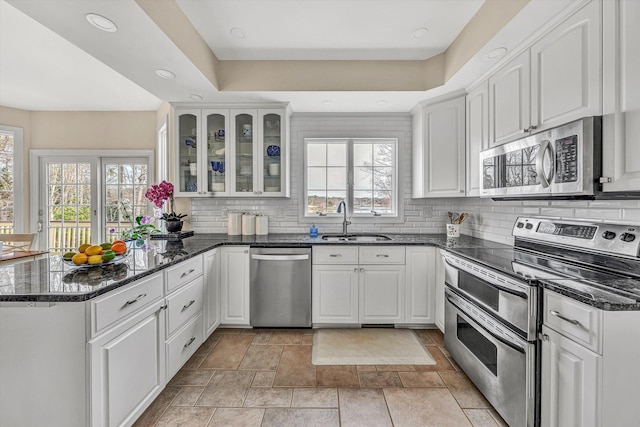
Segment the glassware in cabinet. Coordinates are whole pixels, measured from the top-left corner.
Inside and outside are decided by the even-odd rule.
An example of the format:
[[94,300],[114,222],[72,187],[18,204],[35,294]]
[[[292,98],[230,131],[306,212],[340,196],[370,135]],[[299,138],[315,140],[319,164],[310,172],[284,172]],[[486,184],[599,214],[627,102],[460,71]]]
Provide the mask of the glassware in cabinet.
[[254,193],[255,189],[254,182],[254,174],[255,170],[254,163],[255,140],[256,136],[254,132],[255,117],[255,113],[249,112],[237,112],[234,117],[235,151],[235,186],[234,191],[237,193]]
[[177,145],[178,150],[177,181],[177,192],[190,193],[198,191],[198,147],[199,137],[198,133],[199,121],[199,113],[192,111],[186,111],[178,115],[178,121],[177,132],[178,136]]
[[278,193],[282,192],[282,181],[281,177],[282,169],[281,154],[282,148],[282,136],[281,127],[283,118],[280,113],[261,113],[263,162],[262,179],[263,185],[262,189],[264,193]]
[[224,112],[205,111],[206,123],[205,133],[207,140],[207,146],[205,160],[206,179],[207,191],[215,194],[226,193],[228,189],[228,162],[227,162],[229,150],[226,143],[228,140],[228,114]]

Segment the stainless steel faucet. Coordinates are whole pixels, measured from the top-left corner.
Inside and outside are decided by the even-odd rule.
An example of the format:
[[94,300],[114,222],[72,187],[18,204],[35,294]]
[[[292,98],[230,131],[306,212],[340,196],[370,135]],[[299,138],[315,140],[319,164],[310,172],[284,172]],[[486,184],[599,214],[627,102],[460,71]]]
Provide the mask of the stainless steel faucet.
[[[341,201],[338,206],[337,209],[337,213],[343,213],[343,235],[347,235],[348,231],[347,230],[348,225],[352,222],[347,220],[347,207],[345,202]],[[342,209],[342,208],[344,207],[344,213]]]

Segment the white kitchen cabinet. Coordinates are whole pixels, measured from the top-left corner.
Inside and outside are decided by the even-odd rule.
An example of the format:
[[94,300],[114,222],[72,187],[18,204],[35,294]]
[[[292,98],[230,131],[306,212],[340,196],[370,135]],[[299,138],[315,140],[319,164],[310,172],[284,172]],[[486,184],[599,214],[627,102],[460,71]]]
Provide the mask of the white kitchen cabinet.
[[602,110],[602,82],[601,75],[602,65],[600,1],[591,1],[545,35],[531,47],[531,124],[540,129],[544,129],[589,116],[600,115]]
[[445,258],[445,252],[443,249],[436,249],[436,256],[435,263],[436,261],[435,288],[435,323],[438,328],[443,334],[445,331]]
[[640,27],[637,22],[640,15],[640,2],[633,0],[609,0],[603,2],[603,128],[603,175],[608,181],[603,184],[603,192],[636,191],[640,190],[640,50],[638,46],[640,39]]
[[400,323],[404,322],[405,290],[405,265],[361,265],[358,271],[360,308],[359,313],[359,324],[383,324]]
[[406,246],[406,281],[405,314],[404,323],[411,324],[431,324],[435,323],[435,296],[436,262],[437,249],[433,247],[421,246]]
[[221,264],[221,251],[218,247],[204,254],[204,304],[203,308],[204,328],[204,339],[208,338],[220,324],[220,298],[221,274],[220,270]]
[[531,99],[530,52],[526,50],[502,67],[495,73],[489,77],[489,147],[493,147],[514,139],[524,136],[531,125]]
[[463,96],[452,99],[424,106],[417,106],[413,113],[413,129],[412,158],[413,162],[412,177],[413,184],[412,193],[413,198],[440,197],[459,197],[465,194],[465,100]]
[[221,324],[228,326],[250,326],[250,280],[249,276],[250,270],[249,246],[222,246],[221,251]]
[[162,390],[165,384],[165,355],[164,346],[165,324],[162,312],[163,301],[161,300],[128,319],[97,338],[88,342],[91,374],[91,426],[112,426],[131,425]]
[[541,411],[542,416],[541,425],[547,427],[563,427],[567,426],[582,427],[593,427],[601,425],[598,419],[598,395],[600,372],[600,356],[571,340],[559,334],[543,325],[542,360],[543,371],[541,387],[542,404]]
[[359,324],[359,275],[357,265],[341,265],[312,265],[312,324]]
[[282,105],[252,105],[241,109],[215,108],[205,105],[197,105],[175,104],[176,125],[174,179],[176,186],[176,197],[289,197],[289,126],[290,108]]
[[480,196],[480,152],[485,149],[489,148],[489,81],[485,81],[466,95],[466,197]]

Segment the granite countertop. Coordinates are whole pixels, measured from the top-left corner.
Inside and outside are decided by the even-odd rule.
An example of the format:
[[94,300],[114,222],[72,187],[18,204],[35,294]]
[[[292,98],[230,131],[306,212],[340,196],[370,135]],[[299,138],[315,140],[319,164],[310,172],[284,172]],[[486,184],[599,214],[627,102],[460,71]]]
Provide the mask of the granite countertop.
[[69,302],[86,301],[180,262],[223,245],[249,245],[255,247],[310,247],[314,245],[426,245],[452,249],[460,247],[480,248],[506,245],[467,236],[448,240],[444,234],[384,234],[394,239],[389,241],[371,242],[327,242],[320,237],[312,238],[305,234],[275,234],[264,236],[229,236],[225,234],[197,234],[178,242],[172,242],[161,240],[153,240],[144,248],[132,247],[126,259],[120,264],[82,268],[71,266],[63,262],[60,256],[54,256],[44,259],[0,267],[0,302]]
[[[444,234],[385,234],[394,240],[374,242],[327,242],[320,237],[312,238],[305,234],[273,234],[265,236],[229,236],[225,234],[198,234],[178,242],[152,240],[147,247],[132,247],[123,263],[99,267],[79,268],[63,263],[59,256],[0,267],[0,303],[5,302],[71,302],[86,301],[217,247],[227,245],[248,245],[254,247],[309,247],[317,245],[399,245],[403,246],[424,245],[442,248],[499,270],[501,264],[511,265],[510,254],[514,251],[512,246],[467,236],[449,240]],[[589,281],[597,287],[592,288],[574,281],[540,281],[541,287],[553,290],[578,301],[605,310],[640,310],[640,281],[631,279],[620,280],[602,279]],[[505,273],[515,275],[505,267]]]

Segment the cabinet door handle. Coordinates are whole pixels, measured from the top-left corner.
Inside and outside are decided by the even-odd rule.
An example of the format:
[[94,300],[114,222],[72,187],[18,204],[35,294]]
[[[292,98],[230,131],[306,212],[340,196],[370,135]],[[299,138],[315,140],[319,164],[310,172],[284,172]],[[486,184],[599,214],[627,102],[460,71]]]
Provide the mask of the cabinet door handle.
[[358,272],[358,268],[354,268],[353,272],[354,271],[356,274]]
[[387,258],[390,256],[387,254],[377,254],[376,256],[379,258]]
[[364,273],[365,269],[364,271],[364,268],[360,268],[359,271],[362,273]]
[[340,257],[343,255],[341,254],[331,254],[328,256],[333,257]]
[[185,311],[186,310],[192,305],[195,303],[195,300],[191,300],[188,304],[184,305],[181,311]]
[[180,277],[183,278],[187,276],[195,271],[195,269],[191,269],[187,272],[182,273]]
[[183,346],[183,350],[186,349],[195,341],[196,337],[194,336],[195,337],[191,337],[189,341]]
[[570,323],[577,326],[580,325],[580,322],[574,319],[571,319],[564,316],[562,314],[555,310],[551,310],[550,313],[550,314]]
[[133,304],[137,302],[143,298],[147,296],[146,292],[145,294],[141,294],[137,296],[134,300],[130,300],[125,303],[123,307],[125,307]]

